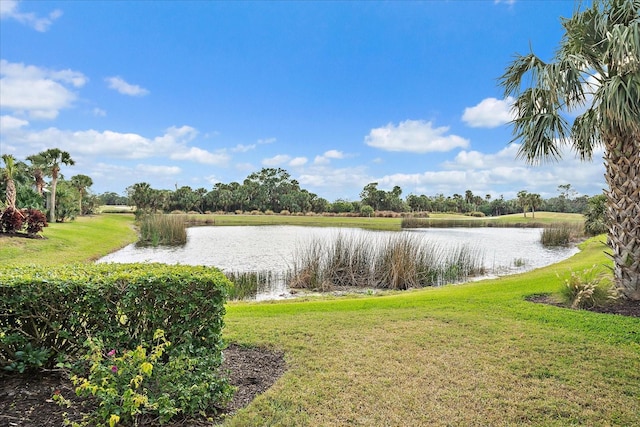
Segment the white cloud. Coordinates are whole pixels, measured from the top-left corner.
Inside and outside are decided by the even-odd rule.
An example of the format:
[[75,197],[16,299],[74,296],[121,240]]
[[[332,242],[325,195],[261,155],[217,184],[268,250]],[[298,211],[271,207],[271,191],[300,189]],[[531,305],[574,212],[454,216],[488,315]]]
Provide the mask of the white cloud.
[[514,119],[511,109],[514,100],[511,96],[504,100],[499,100],[495,98],[486,98],[474,107],[465,108],[462,119],[465,123],[472,127],[493,128],[503,125]]
[[508,198],[513,198],[518,190],[525,189],[530,192],[540,193],[545,198],[557,196],[555,190],[559,184],[570,183],[577,188],[582,188],[585,193],[591,195],[599,193],[606,185],[603,178],[604,170],[602,162],[598,160],[604,154],[600,148],[594,154],[594,162],[582,162],[570,153],[568,149],[563,150],[563,159],[556,163],[548,163],[538,166],[528,166],[521,160],[517,160],[515,155],[519,147],[518,143],[510,145],[495,153],[483,153],[476,151],[461,151],[453,161],[442,163],[443,170],[428,171],[416,173],[402,173],[386,175],[373,179],[372,182],[378,182],[381,188],[391,188],[397,184],[407,193],[413,192],[419,194],[434,195],[440,193],[447,195],[455,193],[461,194],[468,189],[477,194],[491,194],[496,197],[502,193]]
[[152,175],[157,175],[161,176],[170,175],[177,175],[182,172],[180,168],[176,166],[152,165],[144,164],[140,164],[136,166],[136,170],[145,174]]
[[329,158],[338,159],[342,159],[345,157],[343,152],[342,152],[338,150],[328,150],[330,151],[326,151],[323,156]]
[[238,144],[230,151],[245,153],[252,150],[256,148],[256,144],[246,145],[242,144]]
[[391,123],[384,127],[372,129],[367,137],[365,137],[365,143],[370,146],[388,151],[411,152],[417,153],[438,152],[444,152],[449,151],[455,148],[465,148],[469,145],[469,141],[456,135],[446,135],[450,127],[443,127],[433,128],[431,122],[407,120],[396,126]]
[[[32,131],[20,129],[14,132],[11,136],[13,142],[22,146],[26,154],[43,150],[50,147],[52,141],[56,141],[56,146],[78,156],[123,159],[127,160],[157,157],[165,157],[170,159],[222,166],[226,165],[230,158],[224,151],[211,152],[201,148],[187,145],[198,135],[197,130],[189,126],[174,127],[167,128],[164,134],[151,139],[135,133],[124,133],[107,130],[103,131],[90,130],[78,131],[71,131],[61,130],[53,127],[39,131]],[[14,127],[20,123],[8,120],[9,125],[13,123]]]
[[114,76],[112,77],[108,77],[104,80],[107,82],[110,89],[113,89],[122,94],[132,96],[143,96],[148,95],[149,91],[139,86],[128,83],[123,79],[119,76]]
[[289,166],[294,167],[299,167],[305,165],[308,161],[309,160],[305,157],[296,157],[289,161]]
[[82,87],[88,80],[82,73],[71,70],[50,70],[33,66],[27,66],[21,63],[12,63],[5,60],[0,60],[0,103],[0,108],[5,108],[20,114],[28,113],[30,117],[37,119],[52,119],[56,117],[61,109],[70,108],[78,96],[64,85],[70,85],[77,88]]
[[25,25],[27,25],[40,32],[46,32],[54,21],[62,15],[62,11],[57,9],[53,11],[46,17],[38,17],[33,13],[19,12],[19,0],[0,0],[0,19],[13,19]]
[[259,144],[270,144],[276,142],[276,138],[272,137],[264,139],[258,139],[257,142]]
[[29,123],[28,121],[17,118],[8,115],[0,116],[0,133],[4,133],[16,129],[20,129],[20,128],[28,125]]
[[197,147],[191,147],[187,152],[176,152],[170,155],[170,159],[177,160],[186,160],[193,161],[198,163],[222,166],[227,164],[230,158],[225,152],[212,153]]
[[266,158],[262,160],[262,164],[265,166],[270,167],[276,167],[285,164],[291,160],[291,156],[285,155],[280,154],[270,158]]
[[97,117],[105,117],[107,114],[105,110],[95,107],[92,111],[93,115]]

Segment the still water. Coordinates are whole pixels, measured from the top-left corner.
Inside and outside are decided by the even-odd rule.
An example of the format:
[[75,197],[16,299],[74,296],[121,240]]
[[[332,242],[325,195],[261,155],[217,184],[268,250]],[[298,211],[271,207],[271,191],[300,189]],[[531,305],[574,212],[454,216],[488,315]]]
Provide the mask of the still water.
[[[288,226],[239,226],[219,227],[188,227],[186,245],[179,247],[136,247],[135,243],[102,258],[98,262],[131,263],[157,262],[169,264],[201,265],[214,266],[228,272],[265,272],[282,273],[293,265],[296,252],[319,239],[330,241],[338,235],[360,240],[364,238],[373,242],[386,240],[387,235],[399,232],[365,230],[361,229]],[[449,228],[441,229],[430,228],[401,231],[422,237],[429,246],[455,249],[463,245],[479,250],[488,273],[493,276],[523,272],[551,264],[569,257],[577,252],[577,248],[544,248],[540,242],[541,229],[506,228]],[[282,284],[274,288],[261,290],[257,299],[271,299],[289,295],[286,286]]]

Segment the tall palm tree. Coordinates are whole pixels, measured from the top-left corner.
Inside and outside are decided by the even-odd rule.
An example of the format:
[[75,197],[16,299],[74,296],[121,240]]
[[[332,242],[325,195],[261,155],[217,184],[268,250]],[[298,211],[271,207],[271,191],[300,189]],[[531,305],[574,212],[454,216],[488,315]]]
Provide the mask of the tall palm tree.
[[40,154],[36,154],[27,157],[26,160],[30,161],[31,164],[30,171],[35,181],[36,190],[40,196],[43,196],[43,190],[45,185],[43,168],[45,167],[45,160]]
[[87,193],[87,189],[93,185],[93,181],[90,177],[86,175],[78,174],[79,175],[72,176],[70,182],[71,182],[71,186],[77,190],[80,196],[79,199],[79,211],[80,215],[83,215],[82,203],[84,197]]
[[17,194],[16,187],[14,181],[14,176],[16,172],[16,166],[15,157],[11,155],[7,154],[3,154],[2,156],[5,166],[2,170],[1,176],[4,181],[6,181],[6,206],[15,209],[16,198]]
[[[607,185],[608,241],[612,251],[615,281],[622,294],[632,300],[640,301],[640,0],[594,0],[589,8],[579,7],[571,18],[561,20],[566,33],[552,62],[545,62],[534,54],[518,55],[506,70],[500,81],[506,95],[515,97],[513,127],[514,141],[521,141],[519,156],[532,163],[542,160],[560,158],[562,146],[568,145],[584,160],[591,160],[595,147],[604,147]],[[571,121],[570,112],[584,111]]]
[[542,204],[542,199],[540,195],[541,194],[533,193],[528,193],[527,196],[527,204],[529,208],[530,208],[532,213],[532,217],[535,218],[535,210],[541,206]]
[[44,175],[51,177],[51,204],[49,214],[49,222],[55,222],[56,190],[59,173],[61,164],[70,165],[74,165],[75,163],[68,152],[55,148],[53,149],[49,149],[39,153],[37,155],[28,157],[27,159],[33,162],[35,160],[41,168]]

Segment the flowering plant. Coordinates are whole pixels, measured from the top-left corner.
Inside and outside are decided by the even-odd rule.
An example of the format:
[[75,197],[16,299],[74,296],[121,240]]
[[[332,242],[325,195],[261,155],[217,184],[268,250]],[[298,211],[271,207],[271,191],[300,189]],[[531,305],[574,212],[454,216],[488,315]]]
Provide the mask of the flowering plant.
[[125,349],[120,356],[115,348],[105,353],[101,340],[89,338],[85,344],[89,349],[86,359],[89,363],[89,373],[87,378],[74,375],[70,378],[76,387],[76,395],[83,397],[92,396],[98,400],[99,404],[95,411],[85,419],[83,425],[93,425],[114,427],[121,422],[135,421],[138,416],[142,414],[157,411],[161,416],[161,421],[167,421],[178,412],[169,397],[152,392],[158,388],[154,376],[154,364],[161,363],[160,359],[165,351],[171,344],[165,339],[163,330],[157,329],[153,336],[155,343],[149,352],[141,345],[130,351]]

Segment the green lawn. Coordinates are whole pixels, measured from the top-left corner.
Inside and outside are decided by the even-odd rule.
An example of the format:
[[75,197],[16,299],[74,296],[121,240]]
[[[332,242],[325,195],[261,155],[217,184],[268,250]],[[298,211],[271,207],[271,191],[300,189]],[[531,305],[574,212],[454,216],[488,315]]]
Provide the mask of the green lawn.
[[451,286],[392,295],[262,303],[229,303],[226,319],[226,339],[248,346],[265,346],[285,351],[289,370],[271,389],[225,424],[230,426],[265,425],[298,426],[387,425],[391,426],[474,425],[616,425],[625,426],[640,425],[640,320],[530,303],[523,299],[529,294],[557,292],[571,270],[580,270],[606,262],[599,239],[593,239],[582,245],[583,251],[565,262],[521,275],[463,285]]
[[[284,351],[289,370],[274,386],[233,417],[225,421],[226,426],[490,426],[534,425],[539,426],[640,426],[640,319],[565,309],[526,302],[526,295],[558,292],[569,272],[610,264],[603,252],[602,236],[582,243],[582,252],[558,264],[519,275],[461,285],[373,296],[321,297],[273,302],[235,302],[227,304],[225,340],[247,346],[263,346]],[[45,228],[46,241],[1,238],[0,265],[92,260],[135,239],[130,215],[103,215]]]
[[52,223],[44,229],[42,234],[46,239],[32,239],[0,237],[0,265],[7,265],[11,264],[22,265],[34,264],[41,265],[50,265],[75,262],[90,262],[137,240],[137,235],[133,227],[133,215],[113,214],[103,214],[96,216],[80,217],[73,221],[62,223]]

